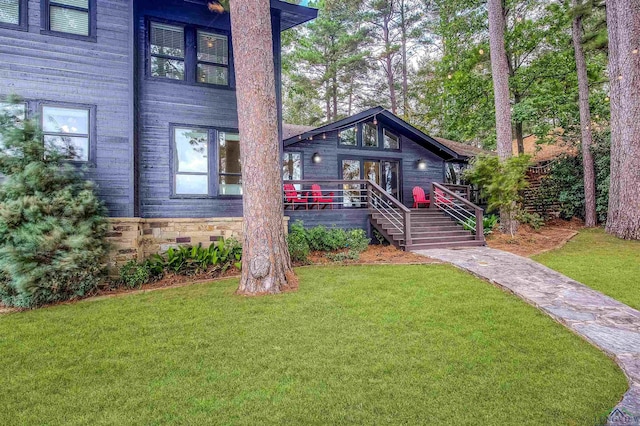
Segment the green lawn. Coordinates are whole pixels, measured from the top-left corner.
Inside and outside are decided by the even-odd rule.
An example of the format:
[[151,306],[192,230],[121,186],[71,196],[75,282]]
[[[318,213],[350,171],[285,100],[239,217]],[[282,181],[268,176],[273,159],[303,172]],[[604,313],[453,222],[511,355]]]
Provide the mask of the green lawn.
[[535,256],[535,260],[580,282],[635,308],[640,310],[640,242],[634,241],[621,240],[606,233],[601,229],[591,229],[582,231],[561,249]]
[[237,281],[232,280],[50,308],[0,317],[0,424],[266,424],[424,424],[515,425],[592,424],[616,404],[628,386],[622,372],[605,355],[519,299],[458,270],[442,265],[300,268],[301,288],[297,293],[257,298],[234,297]]

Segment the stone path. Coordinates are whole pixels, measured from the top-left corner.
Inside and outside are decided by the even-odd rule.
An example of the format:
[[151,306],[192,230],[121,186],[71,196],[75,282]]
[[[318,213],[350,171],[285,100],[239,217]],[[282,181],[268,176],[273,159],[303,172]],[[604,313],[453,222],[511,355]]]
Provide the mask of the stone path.
[[609,424],[640,424],[640,312],[628,306],[527,258],[486,247],[463,249],[435,249],[416,251],[415,253],[450,263],[511,292],[543,311],[611,356],[623,370],[627,376],[630,386],[622,401],[617,405],[617,420],[610,416]]

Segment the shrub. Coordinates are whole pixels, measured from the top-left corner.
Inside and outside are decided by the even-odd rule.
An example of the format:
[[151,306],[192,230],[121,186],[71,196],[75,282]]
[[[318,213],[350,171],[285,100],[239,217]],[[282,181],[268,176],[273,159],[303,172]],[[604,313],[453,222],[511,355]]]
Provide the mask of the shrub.
[[[575,156],[566,155],[554,161],[549,174],[542,182],[540,193],[544,198],[542,202],[547,202],[547,198],[560,203],[560,217],[567,220],[576,217],[584,219],[585,213],[584,184],[583,164],[581,155]],[[606,222],[608,209],[608,200],[610,165],[610,135],[609,131],[594,133],[594,143],[592,147],[596,176],[596,209],[598,221],[602,223]]]
[[346,232],[346,248],[353,252],[358,254],[363,252],[369,247],[370,239],[366,235],[365,231],[361,229],[354,229]]
[[302,231],[298,230],[294,230],[293,226],[287,237],[288,248],[290,255],[292,261],[304,262],[308,262],[308,257],[310,250],[306,233],[303,228]]
[[4,113],[0,118],[0,134],[3,144],[0,154],[0,172],[7,177],[0,188],[0,272],[7,278],[0,281],[0,300],[8,306],[33,307],[87,295],[97,287],[104,269],[103,261],[107,251],[107,246],[105,238],[108,227],[105,208],[96,196],[94,183],[86,180],[81,169],[72,165],[66,160],[72,152],[43,144],[41,132],[35,120],[19,120]]
[[123,285],[128,288],[136,288],[151,281],[152,275],[149,263],[147,262],[140,264],[133,260],[131,260],[124,265],[120,270],[120,280]]
[[357,259],[360,253],[366,250],[370,242],[366,235],[365,231],[359,229],[355,229],[348,231],[338,228],[334,228],[328,229],[323,226],[319,226],[306,230],[301,221],[296,221],[291,227],[288,237],[289,250],[292,260],[296,261],[307,262],[310,250],[318,251],[333,252],[339,250],[348,249],[348,253],[330,253],[326,256],[332,260]]
[[517,214],[516,218],[520,223],[529,225],[536,230],[540,229],[544,224],[544,220],[539,214],[535,213],[530,213],[526,211],[522,210]]
[[[478,185],[482,197],[487,199],[488,205],[488,210],[493,211],[498,210],[508,218],[513,219],[517,213],[517,203],[521,200],[520,192],[528,186],[526,174],[530,161],[530,157],[525,155],[512,157],[502,162],[497,156],[483,155],[472,160],[471,167],[465,172],[464,177],[474,184]],[[503,222],[503,226],[510,226],[509,233],[514,234],[512,219],[508,224]]]

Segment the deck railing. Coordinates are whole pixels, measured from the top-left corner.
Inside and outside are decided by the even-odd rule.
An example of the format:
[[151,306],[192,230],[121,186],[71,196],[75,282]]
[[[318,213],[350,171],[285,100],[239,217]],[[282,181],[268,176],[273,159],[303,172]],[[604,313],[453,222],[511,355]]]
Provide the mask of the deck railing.
[[411,210],[377,184],[371,181],[367,181],[368,190],[369,194],[368,199],[368,208],[372,214],[376,213],[381,215],[394,228],[402,233],[404,237],[404,242],[405,246],[410,246],[412,242],[411,237]]
[[[284,190],[283,194],[284,210],[342,209],[366,208],[368,201],[367,180],[316,180],[300,180],[284,181],[285,185],[290,184],[294,187],[293,191]],[[320,188],[320,193],[312,191],[312,185],[318,185]]]
[[483,209],[441,184],[433,182],[431,192],[431,198],[433,205],[441,210],[460,223],[466,228],[470,228],[475,230],[475,240],[484,241]]

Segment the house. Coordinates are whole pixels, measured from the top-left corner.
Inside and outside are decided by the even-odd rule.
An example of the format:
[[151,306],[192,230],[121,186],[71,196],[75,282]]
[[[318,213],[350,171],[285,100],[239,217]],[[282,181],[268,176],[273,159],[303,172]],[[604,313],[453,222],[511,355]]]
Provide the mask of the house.
[[[431,137],[382,107],[375,107],[349,117],[315,128],[285,125],[283,147],[283,179],[296,187],[296,197],[285,202],[285,214],[292,220],[302,220],[306,227],[318,225],[368,229],[370,225],[401,247],[427,248],[436,245],[467,245],[478,242],[467,233],[461,232],[457,226],[476,214],[475,207],[456,205],[456,211],[444,217],[436,208],[429,212],[413,210],[414,204],[413,189],[419,187],[434,198],[432,188],[434,184],[465,192],[468,188],[457,185],[448,185],[452,167],[461,168],[472,157],[481,153],[480,149],[452,141]],[[410,210],[414,218],[417,237],[408,245],[404,239],[407,233],[403,218],[399,212]],[[428,221],[437,226],[442,218],[444,227],[430,233],[418,224]],[[310,187],[314,184],[320,185],[322,192],[317,198]],[[373,188],[365,181],[371,181],[378,186]],[[382,215],[377,222],[376,215]],[[470,197],[467,191],[464,198]],[[454,222],[449,223],[452,215]]]
[[[111,239],[116,249],[113,263],[143,257],[176,244],[207,244],[221,237],[238,236],[242,229],[242,195],[234,57],[243,53],[233,51],[229,14],[210,7],[209,0],[7,0],[0,2],[0,100],[13,93],[24,99],[21,114],[41,119],[45,143],[70,148],[70,161],[87,167],[88,177],[96,182],[111,217]],[[301,155],[301,177],[343,177],[338,172],[338,159],[359,168],[360,177],[372,177],[364,172],[365,168],[393,169],[396,176],[389,191],[410,204],[412,185],[423,185],[427,190],[430,182],[443,182],[445,162],[464,160],[464,156],[381,109],[374,109],[321,129],[335,143],[333,149],[317,148],[325,157],[323,164],[311,163],[307,150],[313,150],[313,143],[298,143],[283,133],[285,160]],[[281,106],[281,32],[315,18],[318,10],[277,0],[271,0],[271,17],[277,98]],[[350,143],[345,140],[349,126],[367,134],[367,140],[355,135]],[[382,126],[373,128],[362,120],[377,118]]]
[[[238,123],[234,71],[234,56],[229,14],[210,10],[207,0],[5,0],[0,2],[0,100],[14,93],[25,100],[22,113],[42,120],[45,142],[73,148],[73,162],[88,167],[88,177],[96,182],[112,219],[112,239],[119,250],[118,259],[142,257],[168,244],[179,242],[206,243],[218,237],[235,235],[241,228],[242,205],[240,184]],[[281,96],[280,85],[281,32],[315,18],[318,10],[277,0],[270,0],[278,100]]]

